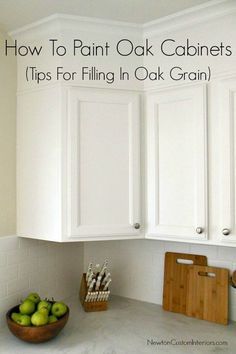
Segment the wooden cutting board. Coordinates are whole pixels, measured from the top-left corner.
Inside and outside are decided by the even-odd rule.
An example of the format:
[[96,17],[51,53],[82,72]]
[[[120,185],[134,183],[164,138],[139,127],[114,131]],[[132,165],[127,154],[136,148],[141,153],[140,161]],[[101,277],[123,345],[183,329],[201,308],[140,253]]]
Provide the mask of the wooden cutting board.
[[229,276],[229,272],[227,269],[221,268],[202,266],[189,266],[187,291],[188,293],[187,298],[186,315],[222,324],[228,324],[228,298]]
[[207,265],[207,260],[206,256],[189,254],[167,252],[165,255],[164,285],[163,292],[163,309],[168,311],[186,314],[187,285],[187,276],[188,270],[191,265]]

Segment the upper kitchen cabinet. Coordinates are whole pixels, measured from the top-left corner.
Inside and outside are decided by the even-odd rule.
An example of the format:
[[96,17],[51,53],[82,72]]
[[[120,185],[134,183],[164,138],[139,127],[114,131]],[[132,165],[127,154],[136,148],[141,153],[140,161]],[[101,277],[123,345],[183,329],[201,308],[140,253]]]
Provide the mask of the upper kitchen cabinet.
[[218,185],[217,192],[219,195],[219,199],[217,204],[218,212],[218,217],[215,223],[216,238],[225,243],[236,243],[236,205],[235,207],[236,199],[236,156],[236,78],[231,79],[219,80],[217,87],[217,102],[216,106],[219,119],[218,152],[218,162],[216,165],[218,169],[216,173],[217,175]]
[[139,94],[117,90],[74,88],[63,87],[59,86],[46,88],[19,95],[18,100],[18,131],[17,135],[18,173],[18,235],[26,237],[56,241],[99,240],[112,239],[120,239],[140,237],[140,120]]
[[69,235],[73,237],[83,236],[100,237],[135,236],[139,235],[140,221],[140,135],[139,96],[136,94],[116,91],[71,89],[69,93],[68,148],[68,166],[69,172],[68,179],[69,189],[68,217]]
[[147,124],[147,228],[147,238],[183,240],[207,240],[208,229],[207,220],[207,134],[205,90],[205,86],[192,86],[180,87],[147,94],[146,104]]

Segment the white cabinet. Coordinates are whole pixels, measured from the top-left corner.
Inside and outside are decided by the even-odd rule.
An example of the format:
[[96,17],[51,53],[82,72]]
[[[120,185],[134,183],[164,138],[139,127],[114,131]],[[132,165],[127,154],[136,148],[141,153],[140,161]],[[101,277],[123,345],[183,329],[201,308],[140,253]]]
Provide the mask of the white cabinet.
[[140,111],[139,94],[115,90],[71,88],[58,87],[23,93],[18,98],[18,131],[17,135],[18,173],[18,235],[27,237],[58,241],[95,240],[141,237],[139,226],[141,222],[140,199]]
[[[37,90],[21,92],[18,96],[17,139],[17,235],[25,237],[57,241],[73,241],[118,239],[147,238],[211,244],[236,246],[236,78],[217,80],[209,85],[208,106],[208,122],[206,111],[206,85],[189,85],[147,93],[145,114],[147,151],[145,164],[142,171],[140,167],[141,143],[140,112],[141,94],[128,91],[72,87],[57,85]],[[146,174],[146,212],[145,226],[141,228],[141,173]]]
[[221,80],[218,84],[218,90],[217,103],[219,118],[219,161],[218,168],[219,202],[219,219],[217,224],[218,228],[217,233],[222,241],[225,243],[236,243],[236,78],[232,79]]
[[208,227],[207,222],[207,135],[205,91],[205,86],[196,86],[180,87],[148,94],[146,99],[147,141],[147,238],[153,238],[195,240],[207,240]]
[[98,237],[134,236],[139,234],[139,230],[133,226],[140,223],[140,132],[139,99],[137,94],[122,93],[118,91],[72,89],[69,93],[68,148],[69,187],[68,204],[68,234],[72,237]]

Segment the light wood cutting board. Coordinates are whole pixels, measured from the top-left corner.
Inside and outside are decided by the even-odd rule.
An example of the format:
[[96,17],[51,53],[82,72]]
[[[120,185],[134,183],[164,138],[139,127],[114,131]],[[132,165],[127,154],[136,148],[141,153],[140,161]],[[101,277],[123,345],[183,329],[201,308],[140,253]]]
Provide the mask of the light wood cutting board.
[[229,272],[227,269],[221,268],[202,266],[190,266],[188,274],[187,298],[186,315],[222,324],[228,324],[228,298],[229,276]]
[[[165,266],[164,277],[163,300],[163,309],[168,311],[186,314],[187,285],[187,279],[188,270],[191,265],[207,265],[207,256],[188,254],[167,252],[165,255]],[[190,264],[185,263],[190,261]]]

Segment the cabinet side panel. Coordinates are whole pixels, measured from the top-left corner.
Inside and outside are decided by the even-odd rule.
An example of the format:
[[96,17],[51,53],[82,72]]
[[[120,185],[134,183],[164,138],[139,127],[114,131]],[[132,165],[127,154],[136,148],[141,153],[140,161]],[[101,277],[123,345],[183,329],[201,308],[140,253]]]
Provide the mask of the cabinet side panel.
[[17,234],[20,236],[50,240],[54,241],[60,240],[61,226],[61,171],[60,112],[60,92],[59,88],[51,88],[18,95],[18,101],[17,134],[17,187]]

